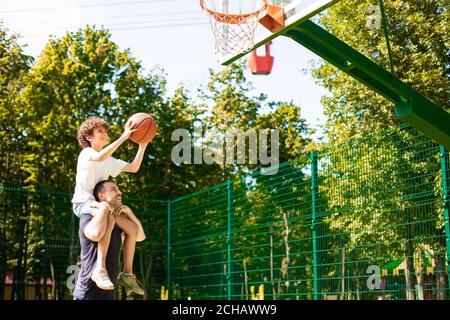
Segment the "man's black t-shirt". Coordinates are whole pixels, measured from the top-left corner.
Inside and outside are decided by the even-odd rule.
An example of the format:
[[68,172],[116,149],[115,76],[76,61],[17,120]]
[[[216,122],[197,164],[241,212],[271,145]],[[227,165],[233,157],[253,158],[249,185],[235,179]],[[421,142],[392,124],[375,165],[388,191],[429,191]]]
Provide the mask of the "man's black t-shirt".
[[[92,273],[97,263],[97,244],[99,243],[90,240],[85,236],[84,231],[87,225],[93,218],[90,214],[84,214],[80,217],[79,230],[79,235],[81,251],[80,257],[81,263],[81,267],[73,294],[73,300],[114,300],[115,297],[114,290],[105,290],[98,288],[91,278]],[[113,284],[116,284],[116,280],[118,275],[120,250],[121,246],[121,229],[116,225],[112,232],[106,259],[106,267],[110,279]]]

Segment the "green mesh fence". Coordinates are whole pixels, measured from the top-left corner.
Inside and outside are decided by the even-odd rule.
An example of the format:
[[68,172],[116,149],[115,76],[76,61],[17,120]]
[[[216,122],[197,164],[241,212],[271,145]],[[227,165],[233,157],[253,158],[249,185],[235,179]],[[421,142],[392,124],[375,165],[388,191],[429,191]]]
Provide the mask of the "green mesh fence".
[[[262,175],[259,171],[171,201],[124,197],[124,202],[130,206],[141,220],[148,238],[137,246],[133,270],[143,282],[148,299],[192,299],[331,299],[335,300],[370,299],[449,299],[450,228],[449,224],[450,168],[448,151],[409,127],[402,127],[324,150],[280,165],[275,175]],[[34,191],[0,185],[0,299],[70,299],[79,262],[78,219],[73,215],[70,201],[73,194],[43,190]],[[125,292],[117,291],[117,299],[127,299]]]
[[[79,264],[80,249],[78,235],[78,218],[73,214],[71,202],[72,194],[68,193],[45,190],[32,191],[20,188],[0,186],[0,265],[0,299],[71,299]],[[152,200],[124,197],[124,203],[130,206],[141,220],[147,235],[147,239],[137,245],[133,268],[139,279],[143,282],[146,292],[145,299],[158,299],[165,277],[165,272],[167,233],[167,201]],[[125,292],[117,290],[117,299],[127,298]]]
[[413,129],[403,127],[322,151],[281,165],[275,175],[263,175],[257,172],[172,201],[170,207],[170,269],[168,273],[169,295],[171,299],[340,299],[447,299],[449,290],[449,223],[448,218],[449,190],[449,174],[448,151],[436,144]]

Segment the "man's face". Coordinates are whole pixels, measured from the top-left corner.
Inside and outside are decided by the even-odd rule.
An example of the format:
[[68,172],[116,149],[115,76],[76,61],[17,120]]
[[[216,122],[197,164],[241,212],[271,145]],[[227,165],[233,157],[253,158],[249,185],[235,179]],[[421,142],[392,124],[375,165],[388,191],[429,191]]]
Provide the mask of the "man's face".
[[108,202],[111,206],[116,207],[122,205],[121,199],[122,193],[119,188],[115,183],[111,182],[107,182],[104,186],[104,191],[99,193],[99,200]]

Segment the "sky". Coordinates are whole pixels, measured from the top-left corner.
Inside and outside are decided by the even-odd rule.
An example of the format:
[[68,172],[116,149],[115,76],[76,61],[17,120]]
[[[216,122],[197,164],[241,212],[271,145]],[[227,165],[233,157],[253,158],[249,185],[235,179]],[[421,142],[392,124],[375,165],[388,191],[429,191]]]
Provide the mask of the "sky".
[[[167,90],[170,95],[178,85],[182,84],[194,94],[199,86],[205,85],[209,77],[209,69],[220,70],[224,68],[219,62],[220,57],[215,53],[214,40],[208,17],[201,9],[198,0],[29,0],[0,0],[0,19],[8,30],[21,35],[19,43],[26,44],[25,53],[37,57],[47,41],[50,35],[61,36],[68,31],[76,31],[87,24],[106,27],[110,30],[113,41],[118,44],[121,50],[129,48],[133,56],[140,60],[145,69],[150,70],[159,65],[167,74]],[[276,57],[271,75],[253,75],[247,70],[247,79],[253,83],[254,89],[253,94],[265,93],[270,101],[292,101],[301,107],[301,116],[307,120],[309,126],[317,130],[316,139],[321,133],[320,126],[324,124],[325,118],[320,100],[321,96],[329,94],[327,90],[316,84],[310,73],[311,63],[321,61],[320,57],[288,38],[278,37],[272,41],[271,55]],[[263,54],[264,50],[258,50],[258,54]]]

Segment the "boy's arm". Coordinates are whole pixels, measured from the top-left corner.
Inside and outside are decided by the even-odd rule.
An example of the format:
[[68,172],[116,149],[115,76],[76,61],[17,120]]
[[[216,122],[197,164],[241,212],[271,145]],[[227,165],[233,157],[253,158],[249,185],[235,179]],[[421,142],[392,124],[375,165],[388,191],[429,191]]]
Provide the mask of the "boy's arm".
[[148,143],[142,143],[144,144],[139,144],[139,148],[137,153],[134,159],[131,163],[126,164],[122,169],[122,171],[132,173],[136,173],[139,169],[141,165],[145,151],[146,147],[147,147]]
[[94,155],[91,156],[90,160],[93,161],[103,161],[112,155],[122,143],[128,139],[132,133],[136,131],[138,129],[132,129],[133,122],[127,122],[123,133],[118,139]]

